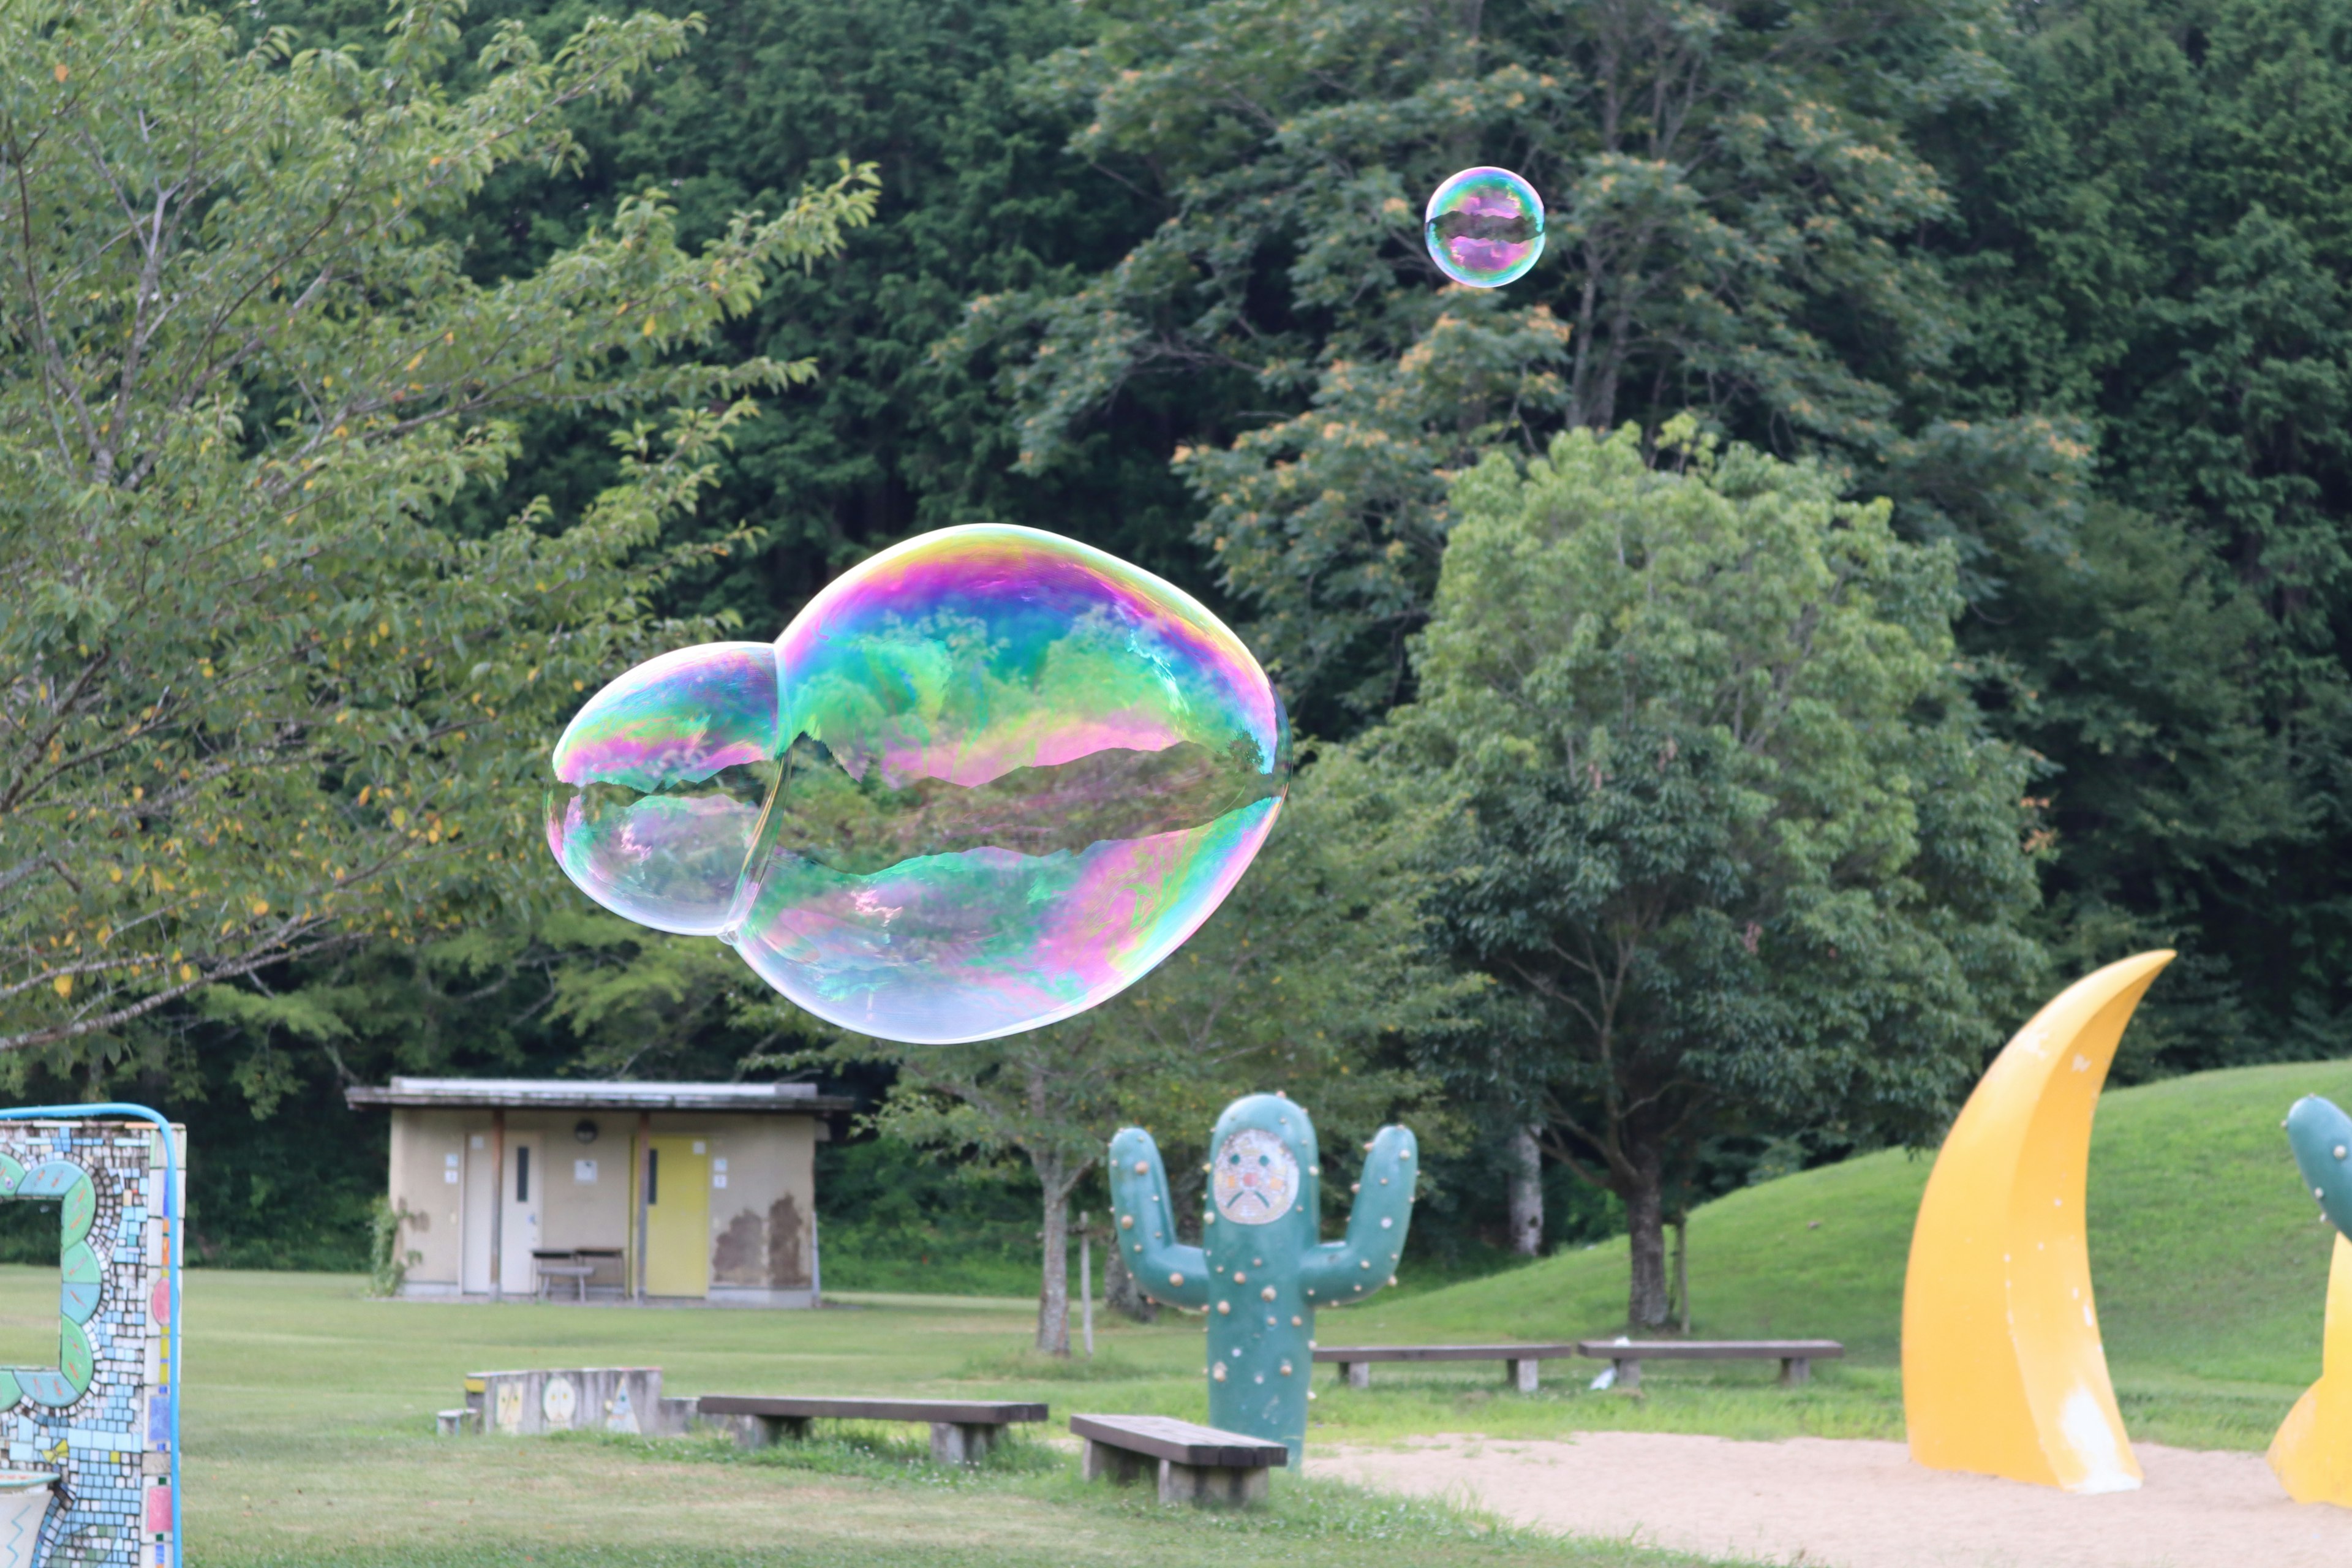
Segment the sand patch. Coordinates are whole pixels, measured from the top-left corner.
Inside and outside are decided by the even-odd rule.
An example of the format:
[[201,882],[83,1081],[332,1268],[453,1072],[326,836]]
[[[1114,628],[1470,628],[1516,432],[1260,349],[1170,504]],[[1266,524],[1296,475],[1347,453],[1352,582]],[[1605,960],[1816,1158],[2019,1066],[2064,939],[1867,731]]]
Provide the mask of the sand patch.
[[1912,1464],[1902,1443],[1801,1438],[1763,1443],[1673,1434],[1594,1432],[1558,1440],[1427,1437],[1399,1449],[1335,1449],[1309,1458],[1313,1473],[1409,1493],[1461,1495],[1528,1527],[1761,1563],[1822,1568],[2346,1568],[2352,1563],[2352,1510],[2291,1502],[2260,1455],[2134,1446],[2147,1478],[2140,1490],[2084,1497],[2000,1479],[1930,1470]]

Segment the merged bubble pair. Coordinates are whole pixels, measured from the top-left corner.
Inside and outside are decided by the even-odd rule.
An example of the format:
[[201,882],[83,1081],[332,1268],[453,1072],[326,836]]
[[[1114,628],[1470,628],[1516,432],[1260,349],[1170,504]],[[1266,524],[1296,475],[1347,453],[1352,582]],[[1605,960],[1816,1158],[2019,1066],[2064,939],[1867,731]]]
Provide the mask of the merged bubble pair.
[[817,1016],[857,1032],[914,1044],[977,1040],[1041,1026],[1094,1006],[1150,970],[1198,927],[1234,885],[1276,822],[1292,767],[1286,719],[1266,676],[1234,634],[1181,589],[1101,552],[1036,530],[975,525],[923,535],[870,559],[822,591],[774,643],[716,643],[664,655],[621,675],[580,710],[556,748],[547,820],[550,847],[576,885],[610,910],[664,931],[721,936],[775,989]]

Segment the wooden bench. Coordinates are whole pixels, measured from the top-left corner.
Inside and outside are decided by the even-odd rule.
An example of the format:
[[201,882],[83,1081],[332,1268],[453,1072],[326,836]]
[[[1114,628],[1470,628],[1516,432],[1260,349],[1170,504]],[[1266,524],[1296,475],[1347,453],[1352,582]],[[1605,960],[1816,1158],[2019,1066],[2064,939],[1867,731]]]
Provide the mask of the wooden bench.
[[1782,1384],[1794,1387],[1809,1382],[1811,1361],[1842,1358],[1843,1348],[1840,1342],[1822,1340],[1790,1340],[1783,1341],[1692,1341],[1637,1342],[1582,1341],[1576,1347],[1583,1356],[1612,1361],[1617,1388],[1639,1389],[1641,1362],[1650,1359],[1780,1359]]
[[1338,1363],[1341,1375],[1351,1388],[1369,1388],[1370,1363],[1381,1362],[1498,1361],[1505,1363],[1507,1381],[1522,1393],[1535,1393],[1538,1386],[1538,1367],[1540,1361],[1572,1356],[1579,1352],[1575,1342],[1551,1343],[1318,1347],[1312,1352],[1315,1363]]
[[1163,1416],[1078,1415],[1070,1417],[1070,1430],[1085,1441],[1081,1475],[1087,1480],[1106,1478],[1119,1485],[1136,1480],[1147,1461],[1157,1460],[1158,1497],[1164,1505],[1181,1502],[1247,1504],[1266,1499],[1269,1468],[1287,1465],[1288,1452],[1285,1445]]
[[994,1445],[1008,1424],[1043,1422],[1048,1418],[1048,1406],[1042,1403],[835,1397],[703,1395],[697,1404],[697,1416],[733,1427],[739,1445],[751,1448],[774,1443],[780,1436],[805,1436],[812,1419],[827,1419],[929,1423],[930,1429],[930,1453],[941,1464],[974,1464]]

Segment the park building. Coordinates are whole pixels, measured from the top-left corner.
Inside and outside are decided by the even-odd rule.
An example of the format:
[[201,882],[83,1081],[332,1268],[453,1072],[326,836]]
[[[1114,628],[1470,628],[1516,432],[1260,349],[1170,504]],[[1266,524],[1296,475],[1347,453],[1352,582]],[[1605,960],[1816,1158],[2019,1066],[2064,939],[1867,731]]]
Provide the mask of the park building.
[[852,1107],[805,1084],[707,1084],[394,1077],[388,1086],[347,1089],[352,1108],[388,1109],[391,1118],[388,1199],[399,1215],[404,1297],[487,1300],[537,1297],[552,1300],[793,1308],[815,1306],[821,1283],[814,1183],[814,1145],[829,1137],[829,1117]]

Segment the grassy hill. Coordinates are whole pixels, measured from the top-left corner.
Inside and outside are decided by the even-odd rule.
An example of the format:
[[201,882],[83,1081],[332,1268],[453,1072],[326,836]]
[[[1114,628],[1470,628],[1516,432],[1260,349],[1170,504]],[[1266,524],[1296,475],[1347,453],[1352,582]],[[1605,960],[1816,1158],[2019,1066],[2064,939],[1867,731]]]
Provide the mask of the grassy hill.
[[[2128,1408],[2134,1390],[2240,1391],[2270,1404],[2315,1378],[2330,1237],[2300,1184],[2278,1123],[2295,1097],[2314,1091],[2352,1105],[2352,1063],[2328,1062],[2228,1070],[2108,1092],[2095,1125],[2089,1193],[2090,1241],[2098,1310],[2114,1372]],[[1695,1332],[1714,1336],[1820,1335],[1843,1339],[1860,1368],[1897,1363],[1902,1289],[1912,1222],[1932,1161],[1891,1151],[1752,1187],[1696,1210],[1690,1224],[1689,1261]],[[1324,1342],[1492,1338],[1559,1339],[1619,1331],[1623,1322],[1627,1259],[1622,1238],[1475,1281],[1390,1301],[1376,1300],[1324,1326]]]

